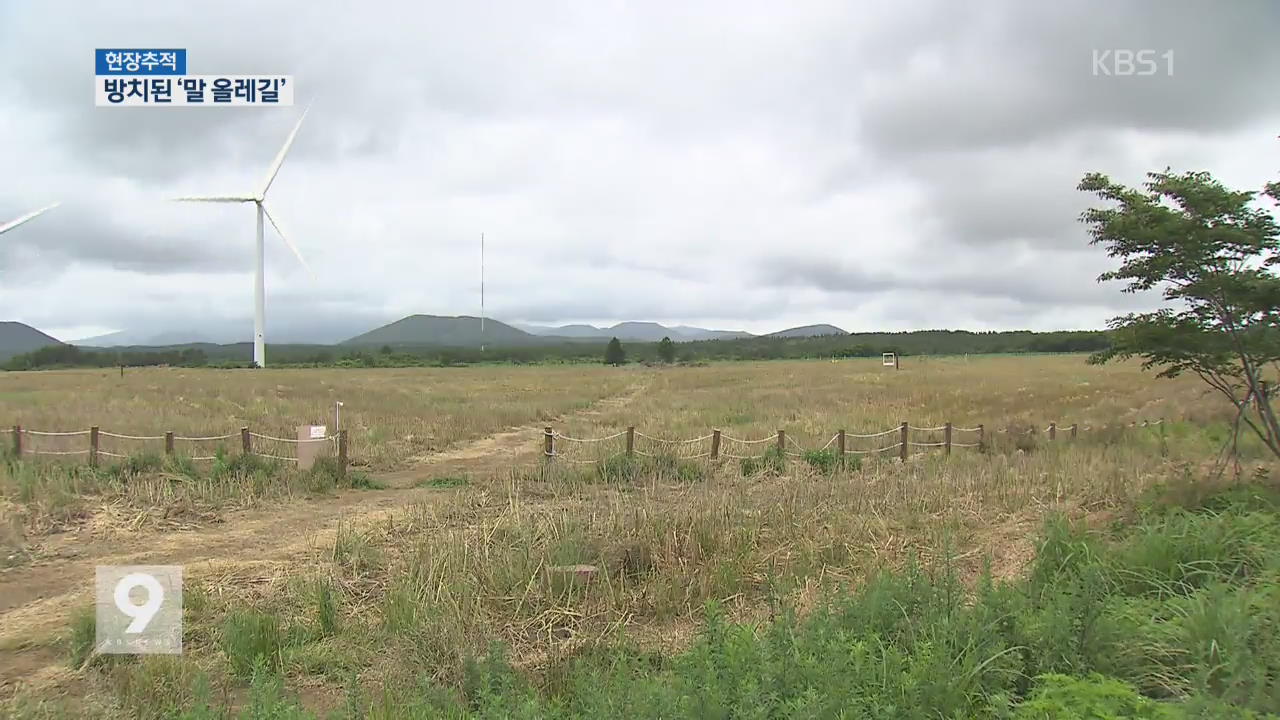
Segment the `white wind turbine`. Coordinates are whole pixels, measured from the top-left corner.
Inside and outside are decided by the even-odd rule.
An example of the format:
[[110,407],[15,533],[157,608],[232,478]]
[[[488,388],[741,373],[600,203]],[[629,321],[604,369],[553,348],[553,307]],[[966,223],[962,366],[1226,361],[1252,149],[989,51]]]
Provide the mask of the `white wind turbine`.
[[314,275],[298,249],[284,234],[279,225],[265,206],[265,194],[275,178],[310,108],[307,108],[299,119],[271,166],[260,190],[255,195],[227,196],[190,196],[174,198],[177,202],[254,203],[257,215],[256,230],[254,342],[253,360],[258,367],[265,367],[264,329],[265,323],[264,235],[264,215],[285,244],[314,279]]
[[19,226],[60,205],[59,201],[52,204],[22,216],[6,224],[0,225],[0,235]]

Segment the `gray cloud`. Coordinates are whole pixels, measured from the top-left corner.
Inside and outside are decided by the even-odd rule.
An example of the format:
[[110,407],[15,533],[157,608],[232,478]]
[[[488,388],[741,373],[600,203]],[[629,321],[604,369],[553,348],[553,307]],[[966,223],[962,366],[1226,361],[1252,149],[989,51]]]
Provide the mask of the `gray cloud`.
[[797,257],[773,257],[760,265],[758,276],[763,284],[782,287],[815,287],[831,293],[858,295],[886,293],[928,294],[940,296],[998,300],[1025,306],[1090,305],[1109,307],[1148,306],[1152,297],[1122,293],[1116,283],[1079,282],[1091,264],[1062,254],[1024,253],[985,263],[979,258],[950,258],[927,267],[916,266],[884,272],[876,272],[842,264]]
[[[59,198],[65,206],[0,239],[0,307],[36,325],[171,328],[246,321],[251,302],[252,214],[247,207],[178,206],[164,200],[175,193],[240,193],[255,188],[301,109],[124,109],[92,107],[89,61],[94,46],[187,46],[193,72],[293,73],[301,102],[316,103],[271,194],[273,211],[318,273],[312,282],[268,229],[268,339],[376,324],[410,313],[475,314],[478,310],[478,234],[489,237],[488,306],[493,317],[542,322],[642,319],[736,326],[758,331],[818,321],[861,329],[954,325],[968,328],[1094,326],[1141,301],[1094,282],[1107,260],[1088,244],[1076,216],[1091,200],[1073,189],[1084,171],[1099,170],[1131,183],[1164,166],[1218,171],[1229,184],[1251,188],[1273,178],[1280,96],[1264,91],[1280,69],[1280,8],[1263,0],[1224,4],[1165,2],[1030,4],[1005,0],[857,6],[825,0],[787,6],[763,2],[670,5],[373,3],[354,5],[231,2],[191,5],[18,0],[0,5],[0,212],[5,219]],[[1174,77],[1094,77],[1093,49],[1173,49]]]
[[[35,278],[73,263],[108,266],[117,270],[153,274],[197,271],[210,274],[242,272],[251,267],[251,256],[247,252],[228,253],[226,247],[191,241],[177,232],[156,227],[136,226],[102,208],[67,205],[38,218],[40,233],[15,233],[0,246],[0,272],[18,278]],[[252,221],[246,213],[243,225],[249,227]]]
[[[1271,79],[1280,60],[1280,46],[1273,41],[1280,24],[1280,6],[1261,0],[1215,5],[1182,0],[1157,4],[1139,2],[1066,4],[998,2],[938,12],[924,28],[915,27],[896,52],[885,51],[884,73],[865,83],[861,99],[869,104],[862,116],[867,137],[879,151],[903,154],[1016,146],[1071,133],[1134,128],[1223,133],[1280,110],[1280,97],[1257,91]],[[1154,50],[1159,69],[1154,76],[1095,76],[1094,50]],[[1173,52],[1173,68],[1160,56]]]

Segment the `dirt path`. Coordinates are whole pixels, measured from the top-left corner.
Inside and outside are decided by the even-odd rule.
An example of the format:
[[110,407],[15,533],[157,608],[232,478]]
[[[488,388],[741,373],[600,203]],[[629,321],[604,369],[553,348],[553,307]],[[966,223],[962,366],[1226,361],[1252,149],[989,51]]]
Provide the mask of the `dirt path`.
[[[523,426],[484,437],[457,448],[418,458],[406,469],[372,475],[388,489],[380,491],[345,490],[330,498],[283,503],[267,503],[260,507],[231,513],[224,521],[187,531],[151,533],[105,541],[81,530],[50,539],[45,553],[32,564],[0,571],[0,698],[9,694],[17,683],[37,687],[57,684],[70,673],[61,654],[51,646],[51,640],[68,628],[72,611],[91,602],[95,565],[183,564],[185,576],[195,577],[225,569],[228,561],[283,563],[313,555],[316,548],[331,544],[340,523],[362,523],[400,507],[453,491],[413,487],[418,481],[451,474],[484,474],[538,461],[543,423]],[[596,406],[624,406],[645,389],[637,384],[623,394],[601,399],[588,408],[558,419],[597,414]]]

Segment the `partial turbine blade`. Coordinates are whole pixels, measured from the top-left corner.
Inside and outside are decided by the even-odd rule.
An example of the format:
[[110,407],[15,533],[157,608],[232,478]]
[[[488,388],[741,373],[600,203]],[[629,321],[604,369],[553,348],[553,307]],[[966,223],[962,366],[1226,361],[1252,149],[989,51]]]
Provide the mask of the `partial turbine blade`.
[[302,123],[309,111],[309,104],[299,119],[270,167],[261,190],[258,194],[259,198],[263,198],[277,174],[300,129]]
[[282,240],[294,254],[313,280],[316,280],[316,276],[307,263],[298,249],[285,235],[278,224],[274,219],[265,204],[260,202],[264,214]]
[[251,196],[185,196],[170,199],[174,201],[185,202],[202,202],[231,203],[252,202],[256,199]]
[[58,206],[61,202],[57,202],[20,217],[6,224],[0,226],[0,234],[13,229]]

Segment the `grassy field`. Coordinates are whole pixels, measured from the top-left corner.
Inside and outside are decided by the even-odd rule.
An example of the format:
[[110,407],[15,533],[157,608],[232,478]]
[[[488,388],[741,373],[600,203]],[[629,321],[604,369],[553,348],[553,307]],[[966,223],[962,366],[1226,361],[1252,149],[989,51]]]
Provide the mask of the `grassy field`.
[[[352,455],[360,464],[375,469],[389,469],[421,456],[512,426],[548,419],[625,392],[635,380],[635,374],[594,367],[573,367],[453,369],[303,370],[199,370],[175,368],[129,369],[122,377],[114,371],[91,370],[0,373],[0,417],[7,427],[18,425],[44,431],[80,430],[95,425],[118,434],[153,437],[170,430],[180,436],[206,437],[236,433],[244,426],[264,435],[294,438],[298,424],[322,424],[332,428],[336,401],[343,401],[341,424],[349,431]],[[162,451],[162,444],[103,438],[103,448],[115,452]],[[188,455],[209,455],[219,443],[183,444]],[[238,437],[221,443],[238,451]]]
[[[837,363],[781,361],[664,369],[573,366],[358,370],[246,370],[130,369],[121,377],[111,370],[0,373],[0,422],[45,431],[82,430],[94,425],[121,435],[155,436],[171,430],[180,436],[205,437],[237,433],[244,425],[261,434],[294,438],[297,424],[332,424],[335,401],[340,401],[356,464],[375,470],[390,470],[430,454],[515,426],[544,422],[606,399],[634,396],[557,427],[568,436],[614,431],[631,424],[653,436],[698,437],[717,427],[732,436],[756,438],[784,428],[801,442],[823,444],[840,426],[851,432],[879,431],[905,420],[923,427],[944,423],[1043,426],[1051,421],[1094,425],[1164,417],[1200,424],[1224,419],[1224,411],[1193,382],[1156,383],[1133,364],[1102,369],[1084,365],[1082,356],[909,359],[901,372],[881,368],[876,360],[848,360]],[[103,450],[122,454],[162,450],[162,443],[103,438]],[[78,449],[86,439],[65,440],[28,439],[55,449]],[[191,455],[209,455],[219,443],[185,444],[179,449]],[[238,452],[238,437],[220,442]]]
[[[1274,590],[1276,519],[1260,454],[1246,446],[1247,468],[1265,488],[1210,501],[1197,488],[1223,439],[1230,410],[1191,380],[1157,381],[1134,365],[1088,367],[1080,356],[908,359],[896,373],[874,361],[746,363],[657,369],[584,367],[230,372],[157,369],[116,375],[77,372],[0,374],[0,420],[48,430],[97,425],[124,433],[211,433],[247,425],[282,434],[295,424],[325,420],[339,398],[364,475],[348,490],[326,469],[307,474],[230,459],[207,470],[140,464],[73,473],[60,465],[17,463],[0,472],[1,501],[36,559],[48,543],[51,487],[82,512],[60,515],[59,530],[83,522],[93,533],[94,502],[176,515],[248,494],[259,508],[232,512],[188,536],[156,523],[112,528],[112,541],[154,548],[150,560],[186,559],[194,544],[209,550],[186,571],[184,655],[135,659],[95,655],[85,593],[66,588],[53,604],[1,599],[0,661],[29,668],[30,681],[9,683],[6,708],[19,716],[221,717],[231,710],[278,718],[330,713],[343,717],[814,717],[831,710],[832,697],[850,698],[852,717],[1092,717],[1033,713],[1067,695],[1154,712],[1140,695],[1212,705],[1279,710],[1266,665],[1280,660],[1273,645],[1227,645],[1227,633],[1272,622],[1264,607]],[[838,429],[869,435],[906,421],[917,427],[986,425],[987,451],[918,446],[905,464],[889,453],[837,461],[819,450]],[[751,461],[707,462],[707,441],[672,445],[640,437],[637,458],[621,457],[621,438],[591,444],[556,439],[560,458],[541,460],[542,425],[582,440],[610,436],[632,425],[650,438],[698,439],[718,427],[728,438],[759,439],[785,429],[789,452]],[[40,584],[61,562],[50,558],[14,568],[15,582]],[[1025,432],[1051,423],[1087,427],[1074,442]],[[1233,603],[1234,623],[1199,616],[1213,599]],[[768,446],[725,443],[725,453],[756,454]],[[1205,657],[1202,642],[1220,642],[1230,656]],[[1086,638],[1081,623],[1096,623],[1102,639]]]

